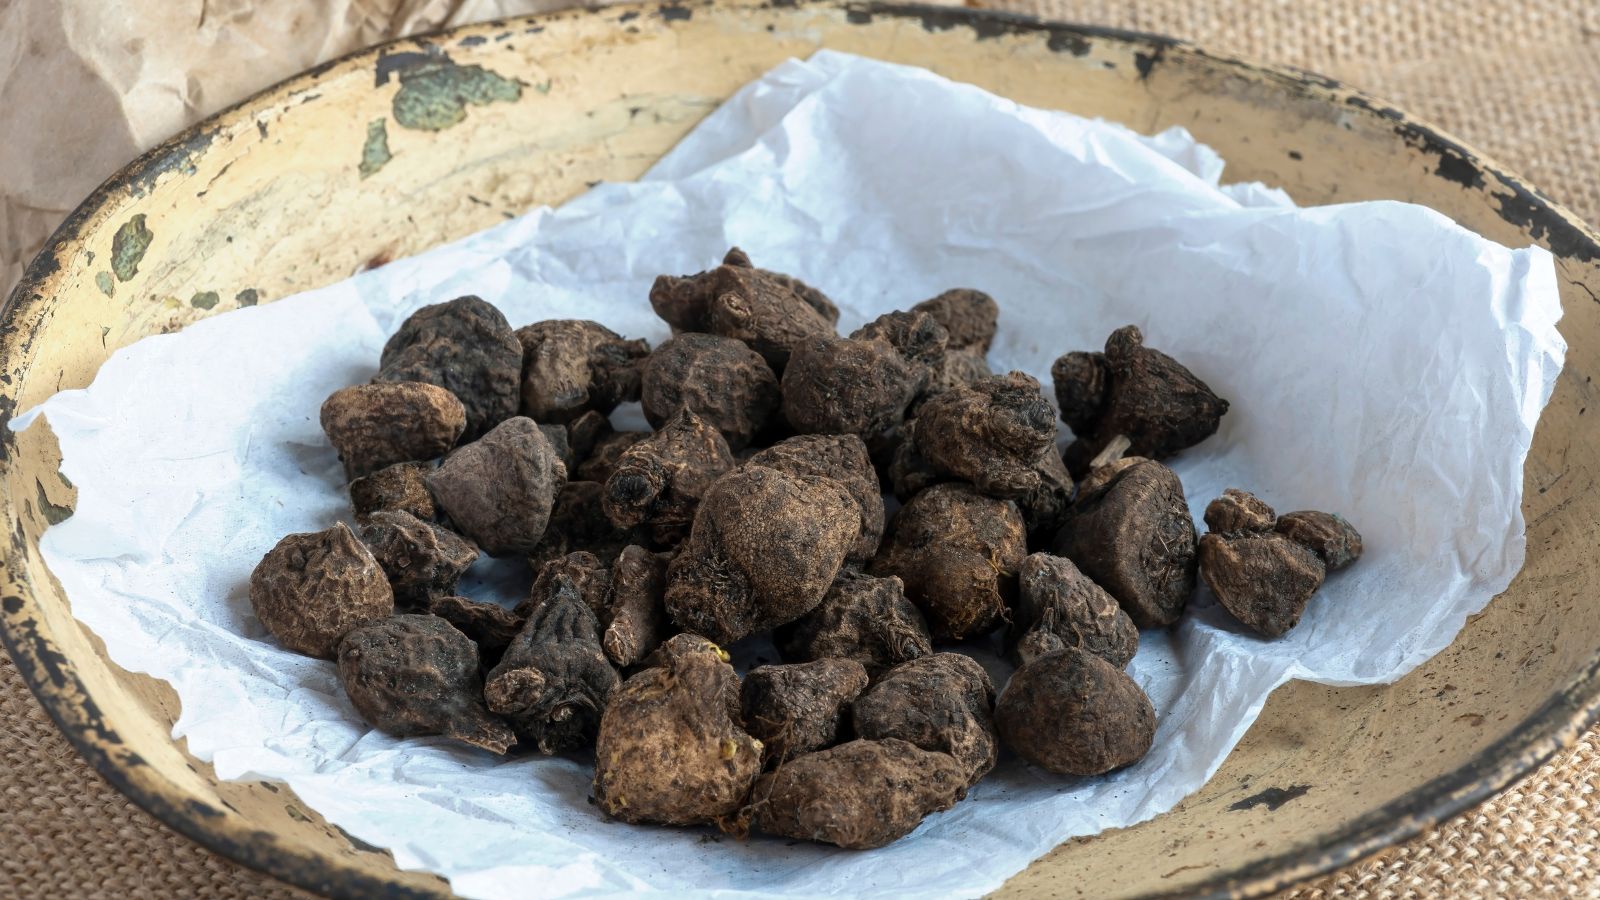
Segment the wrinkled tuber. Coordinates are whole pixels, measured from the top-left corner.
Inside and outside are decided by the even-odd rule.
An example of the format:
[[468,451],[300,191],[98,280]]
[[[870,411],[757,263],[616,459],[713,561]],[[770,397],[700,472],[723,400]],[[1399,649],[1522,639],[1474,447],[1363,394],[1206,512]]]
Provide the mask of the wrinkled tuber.
[[628,679],[612,697],[602,717],[596,744],[595,800],[606,813],[623,821],[689,825],[730,821],[737,815],[762,769],[762,743],[745,731],[738,718],[739,678],[721,648],[697,635],[678,635],[647,659],[648,667]]
[[933,471],[972,483],[982,491],[996,497],[1020,498],[1039,487],[1041,455],[1053,449],[1056,431],[1053,413],[1035,378],[1015,372],[952,388],[927,400],[921,407],[910,431],[919,453]]
[[471,542],[436,524],[422,521],[408,513],[395,511],[381,511],[371,515],[361,529],[361,537],[388,577],[398,607],[410,609],[426,609],[431,598],[453,594],[459,578],[479,556],[478,548]]
[[860,533],[858,504],[840,483],[830,478],[791,474],[763,466],[750,466],[724,476],[713,485],[701,504],[688,540],[670,566],[665,601],[670,617],[681,628],[728,644],[751,633],[793,621],[819,605]]
[[641,403],[646,419],[658,429],[683,409],[691,409],[723,435],[732,450],[747,446],[777,412],[781,401],[778,380],[762,357],[738,340],[708,334],[683,333],[666,342],[650,354],[643,367]]
[[651,290],[650,301],[656,313],[677,331],[710,333],[743,341],[768,361],[773,371],[781,373],[793,349],[810,337],[835,335],[836,309],[831,318],[816,301],[821,295],[792,278],[752,267],[744,255],[731,250],[723,265],[690,277],[659,276]]
[[1067,467],[1077,476],[1088,470],[1088,463],[1119,435],[1130,440],[1130,455],[1160,460],[1201,442],[1216,432],[1229,405],[1189,370],[1168,355],[1143,345],[1142,332],[1131,325],[1115,330],[1107,339],[1103,353],[1072,352],[1058,359],[1051,370],[1062,417],[1078,439],[1066,450]]
[[830,658],[849,659],[861,663],[872,677],[901,663],[933,653],[927,621],[905,595],[902,581],[896,577],[878,578],[847,570],[842,571],[818,606],[794,622],[776,629],[774,638],[786,662],[802,662]]
[[340,642],[337,649],[338,671],[345,690],[357,710],[369,724],[395,736],[443,735],[503,755],[516,740],[511,728],[486,710],[479,685],[479,654],[475,643],[444,619],[431,615],[398,615],[351,629]]
[[782,406],[785,419],[797,432],[805,434],[854,434],[871,441],[899,424],[907,408],[928,378],[925,373],[907,362],[893,346],[884,341],[820,337],[798,343],[782,377]]
[[[1136,653],[1139,639],[1137,628],[1113,597],[1082,572],[1069,559],[1036,552],[1024,560],[1020,569],[1018,596],[1007,638],[1011,659],[1023,665],[1034,648],[1053,649],[1072,647],[1098,656],[1123,669]],[[1048,632],[1050,639],[1034,632]]]
[[486,669],[492,669],[524,625],[525,617],[497,604],[451,595],[435,597],[430,600],[426,611],[447,621],[477,644],[481,665]]
[[767,766],[780,765],[802,755],[831,746],[838,741],[842,722],[848,728],[849,706],[868,685],[866,670],[856,661],[840,659],[822,659],[807,663],[762,666],[751,670],[745,677],[741,689],[742,717],[747,731],[764,743]]
[[447,390],[430,384],[408,382],[352,386],[337,391],[324,402],[320,412],[321,425],[344,465],[348,479],[357,479],[398,463],[432,460],[453,448],[466,426],[465,411],[460,401]]
[[958,288],[947,291],[913,306],[911,311],[928,313],[946,330],[948,337],[948,349],[955,351],[976,351],[979,355],[986,354],[991,346],[997,329],[999,306],[989,295],[974,289]]
[[970,785],[975,784],[996,765],[998,741],[994,720],[995,691],[983,667],[966,655],[942,652],[910,660],[887,673],[854,702],[853,719],[856,734],[863,739],[903,739],[925,750],[948,753],[960,763]]
[[926,751],[902,740],[856,740],[833,748],[801,756],[759,779],[751,792],[750,823],[755,830],[780,836],[831,843],[847,849],[871,849],[884,846],[912,832],[928,814],[949,808],[965,796],[968,783],[962,766],[947,754]]
[[1276,531],[1316,553],[1330,572],[1341,569],[1358,559],[1363,551],[1362,538],[1350,523],[1339,515],[1317,511],[1296,511],[1285,514],[1277,519],[1275,526]]
[[860,513],[860,535],[847,556],[849,562],[862,563],[871,559],[877,551],[885,528],[885,514],[881,488],[865,444],[854,434],[836,435],[801,435],[785,439],[752,455],[746,464],[764,466],[791,474],[833,478],[853,496]]
[[687,532],[702,498],[715,481],[735,465],[725,438],[717,430],[690,409],[681,410],[661,428],[625,451],[605,484],[604,509],[614,524],[623,528],[645,526],[660,544],[675,544]]
[[1204,534],[1199,543],[1200,572],[1222,606],[1241,622],[1267,637],[1279,637],[1298,623],[1312,595],[1323,582],[1326,572],[1325,564],[1316,553],[1279,532],[1225,536],[1215,533]]
[[1161,463],[1143,459],[1121,469],[1094,490],[1084,493],[1067,511],[1065,521],[1056,538],[1054,553],[1072,560],[1088,576],[1112,595],[1140,628],[1164,626],[1177,620],[1193,592],[1196,580],[1196,534],[1178,476]]
[[968,484],[948,483],[931,486],[912,499],[896,516],[891,533],[871,567],[872,574],[898,576],[904,584],[906,596],[925,614],[936,640],[960,640],[987,634],[1003,619],[1016,587],[1016,572],[1027,552],[1025,527],[1016,503],[984,496]]
[[426,477],[433,469],[428,463],[409,462],[392,465],[350,482],[348,489],[352,507],[358,522],[376,512],[386,510],[406,512],[424,521],[435,521],[438,516],[437,507],[426,486]]
[[653,553],[640,546],[632,545],[621,550],[612,567],[602,643],[607,656],[620,668],[635,665],[656,648],[667,634],[668,624],[664,604],[667,566],[670,560],[669,555]]
[[501,312],[476,296],[467,296],[421,308],[407,319],[384,346],[375,382],[421,382],[440,386],[456,396],[464,407],[466,427],[461,440],[474,440],[517,413],[523,358],[522,346]]
[[1031,763],[1056,774],[1085,776],[1101,774],[1138,762],[1150,749],[1155,729],[1154,709],[1144,691],[1122,669],[1091,653],[1070,647],[1033,658],[1021,666],[1011,677],[996,704],[996,720],[1003,744]]
[[1249,492],[1228,487],[1222,495],[1208,504],[1204,512],[1204,521],[1209,531],[1224,534],[1230,534],[1246,532],[1259,532],[1271,530],[1276,522],[1276,514],[1272,508]]
[[394,611],[394,597],[385,573],[370,551],[345,524],[341,523],[323,531],[288,535],[265,555],[252,572],[249,589],[250,602],[258,619],[283,647],[313,657],[333,659],[339,640],[353,627],[389,617]]
[[427,484],[437,502],[459,530],[492,556],[527,555],[537,547],[546,527],[555,498],[567,478],[564,465],[532,419],[514,416],[497,425],[480,439],[455,451],[427,476]]
[[520,413],[541,423],[567,423],[590,411],[608,415],[618,404],[638,399],[640,380],[638,365],[650,349],[644,340],[626,340],[601,324],[586,320],[547,320],[523,327],[515,332],[523,352],[520,388]]
[[578,747],[592,739],[606,705],[621,681],[617,672],[604,655],[600,645],[598,620],[570,579],[563,575],[553,579],[525,624],[486,679],[484,693],[490,710],[507,718],[520,740],[537,747],[541,753],[551,754]]

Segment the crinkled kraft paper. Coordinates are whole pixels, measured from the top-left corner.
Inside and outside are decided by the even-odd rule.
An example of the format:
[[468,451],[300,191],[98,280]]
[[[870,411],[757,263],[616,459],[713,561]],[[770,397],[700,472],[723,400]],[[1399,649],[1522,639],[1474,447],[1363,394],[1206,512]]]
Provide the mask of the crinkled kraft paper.
[[[1180,130],[1144,138],[1116,125],[1026,107],[920,71],[824,52],[777,68],[727,102],[638,183],[602,185],[558,210],[542,209],[462,241],[275,304],[218,315],[173,335],[150,337],[112,356],[89,389],[58,394],[43,406],[80,495],[76,515],[47,532],[42,549],[81,618],[121,666],[171,681],[183,702],[175,734],[227,779],[277,779],[354,837],[392,850],[400,866],[437,871],[468,897],[690,890],[724,894],[973,896],[992,889],[1064,839],[1154,817],[1202,785],[1253,721],[1272,689],[1293,677],[1345,685],[1392,681],[1447,645],[1468,617],[1506,587],[1523,562],[1522,464],[1564,354],[1554,266],[1546,251],[1494,245],[1422,206],[1377,202],[1300,209],[1263,186],[1219,187],[1223,162]],[[1113,328],[1133,322],[1233,403],[1218,435],[1173,460],[1196,513],[1225,487],[1247,486],[1277,508],[1340,511],[1364,532],[1366,557],[1328,580],[1297,628],[1275,642],[1245,634],[1202,589],[1179,626],[1147,632],[1131,670],[1160,713],[1154,749],[1141,763],[1101,779],[1060,779],[1008,758],[957,807],[932,816],[911,836],[876,852],[852,852],[769,839],[706,841],[705,831],[612,824],[589,802],[590,763],[581,759],[501,758],[433,739],[397,740],[368,729],[343,697],[332,665],[278,650],[251,614],[245,585],[253,565],[284,533],[324,528],[347,511],[338,464],[318,427],[318,405],[333,390],[372,376],[382,340],[416,307],[471,292],[497,303],[515,324],[551,317],[592,317],[626,335],[665,338],[645,299],[655,275],[704,269],[737,243],[761,265],[801,275],[840,302],[842,331],[956,285],[984,289],[1003,305],[993,364],[1043,379],[1060,352],[1098,347]],[[486,576],[477,592],[516,599]]]
[[55,225],[101,182],[138,153],[202,117],[325,60],[390,39],[468,23],[580,5],[605,5],[564,0],[323,0],[271,3],[254,0],[164,0],[158,3],[108,3],[102,0],[0,3],[0,179],[0,297],[4,297]]

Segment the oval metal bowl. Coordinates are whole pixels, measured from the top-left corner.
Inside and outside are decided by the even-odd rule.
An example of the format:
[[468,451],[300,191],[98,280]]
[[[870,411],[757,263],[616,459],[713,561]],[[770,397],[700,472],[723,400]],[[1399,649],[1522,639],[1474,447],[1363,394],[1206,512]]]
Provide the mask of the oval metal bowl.
[[[782,60],[823,46],[919,65],[1027,103],[1120,121],[1145,132],[1182,124],[1226,157],[1230,179],[1263,179],[1308,204],[1386,198],[1424,203],[1509,246],[1544,245],[1558,257],[1569,360],[1537,433],[1526,471],[1527,566],[1508,591],[1469,624],[1450,648],[1394,686],[1343,690],[1298,682],[1275,692],[1256,725],[1205,788],[1153,822],[1063,845],[1009,882],[1006,894],[1259,894],[1370,854],[1491,795],[1571,743],[1596,715],[1600,605],[1593,602],[1600,446],[1584,429],[1600,347],[1600,246],[1593,231],[1481,155],[1398,111],[1319,76],[1228,59],[1170,39],[947,9],[771,1],[768,5],[615,7],[484,24],[374,49],[322,66],[197,126],[139,159],[92,196],[61,228],[5,306],[0,333],[0,415],[28,409],[59,389],[85,386],[114,348],[239,306],[273,300],[476,231],[540,204],[559,204],[597,181],[633,179],[735,88]],[[179,706],[167,685],[117,668],[72,617],[68,601],[38,555],[40,533],[72,510],[74,490],[58,476],[59,448],[45,424],[1,439],[6,543],[0,600],[6,644],[46,708],[87,759],[111,782],[162,821],[217,852],[306,888],[335,895],[436,895],[448,889],[437,877],[397,871],[387,854],[352,842],[275,785],[221,782],[168,737]]]

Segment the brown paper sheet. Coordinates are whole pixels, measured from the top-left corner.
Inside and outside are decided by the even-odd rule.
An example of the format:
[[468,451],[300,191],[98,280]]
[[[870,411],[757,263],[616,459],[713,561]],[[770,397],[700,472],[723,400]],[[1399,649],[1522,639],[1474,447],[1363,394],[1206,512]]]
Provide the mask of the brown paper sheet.
[[574,5],[570,0],[335,0],[279,2],[248,0],[178,0],[156,3],[111,3],[101,0],[0,0],[0,296],[7,294],[56,224],[100,183],[141,152],[192,123],[322,61],[386,40],[487,19],[538,12]]

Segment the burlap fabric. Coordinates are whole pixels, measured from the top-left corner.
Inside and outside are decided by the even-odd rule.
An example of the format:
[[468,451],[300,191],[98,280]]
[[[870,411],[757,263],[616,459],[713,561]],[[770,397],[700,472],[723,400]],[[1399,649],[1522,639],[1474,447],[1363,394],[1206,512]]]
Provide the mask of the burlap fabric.
[[[1364,88],[1446,128],[1495,157],[1591,222],[1600,221],[1600,5],[1591,0],[1438,0],[1426,4],[1397,0],[1139,0],[1123,3],[1058,0],[1006,0],[995,5],[1052,18],[1168,33],[1229,53],[1308,68]],[[86,767],[37,706],[9,660],[0,655],[0,897],[302,897],[300,893],[211,855],[143,814]],[[1505,794],[1401,847],[1291,892],[1291,897],[1490,897],[1600,894],[1600,815],[1590,807],[1600,781],[1600,736],[1593,734]],[[192,111],[196,117],[238,98],[218,95]],[[334,42],[321,49],[328,56],[351,48]],[[517,3],[495,0],[496,11],[514,11]],[[7,48],[0,40],[0,77]]]

